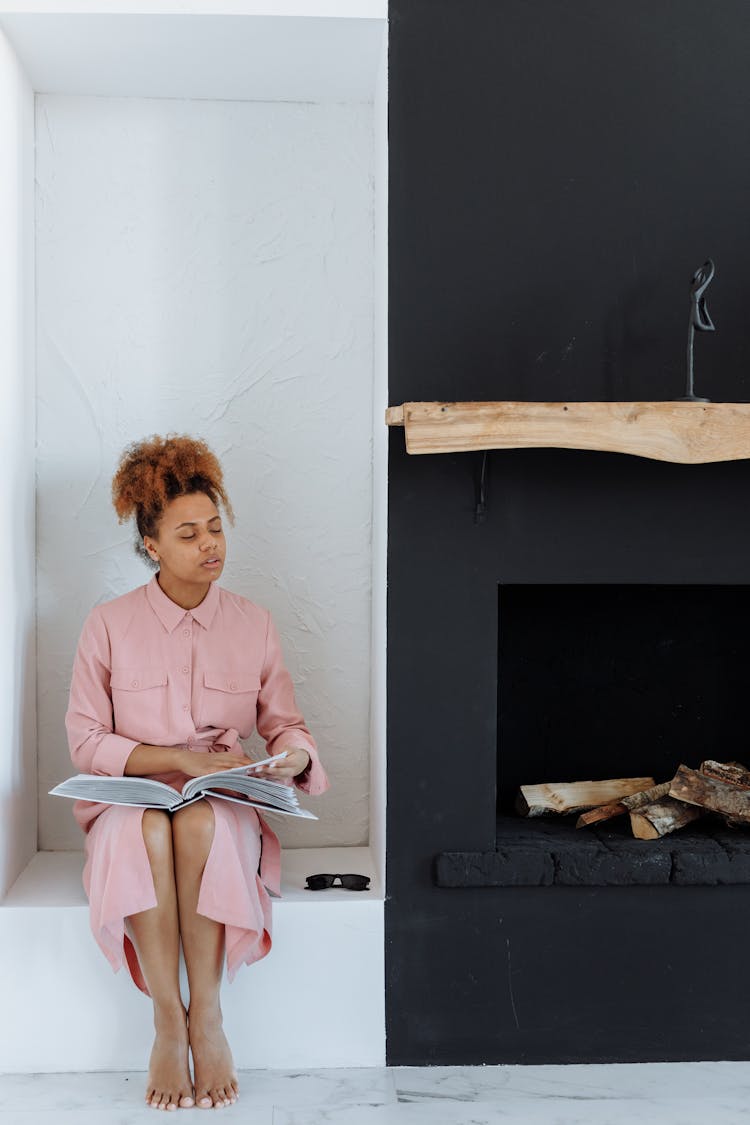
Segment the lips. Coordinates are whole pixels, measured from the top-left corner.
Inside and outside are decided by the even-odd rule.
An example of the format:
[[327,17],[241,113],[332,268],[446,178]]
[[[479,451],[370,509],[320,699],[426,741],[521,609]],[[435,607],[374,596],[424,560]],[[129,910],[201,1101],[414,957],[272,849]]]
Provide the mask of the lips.
[[215,566],[219,565],[221,561],[217,556],[216,558],[208,559],[201,565],[206,566]]

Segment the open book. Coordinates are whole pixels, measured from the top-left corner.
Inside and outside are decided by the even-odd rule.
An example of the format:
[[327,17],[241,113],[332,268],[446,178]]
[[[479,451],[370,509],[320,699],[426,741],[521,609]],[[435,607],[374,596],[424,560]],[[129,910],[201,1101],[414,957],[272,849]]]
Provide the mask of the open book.
[[257,767],[286,757],[286,750],[258,762],[248,761],[248,765],[191,778],[180,791],[165,783],[146,777],[79,774],[65,780],[48,792],[53,795],[105,803],[157,808],[173,811],[207,795],[244,804],[249,804],[265,811],[314,819],[319,819],[315,814],[300,807],[296,792],[290,785],[262,777],[253,777],[252,773]]

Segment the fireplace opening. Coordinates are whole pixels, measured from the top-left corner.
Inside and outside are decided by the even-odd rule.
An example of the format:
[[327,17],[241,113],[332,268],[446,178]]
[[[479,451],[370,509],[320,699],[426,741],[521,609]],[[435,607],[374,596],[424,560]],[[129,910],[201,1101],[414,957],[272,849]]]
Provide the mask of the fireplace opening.
[[735,759],[750,758],[747,730],[747,700],[750,689],[750,587],[741,585],[589,584],[499,585],[498,658],[498,814],[513,815],[513,802],[521,784],[653,776],[657,782],[669,779],[681,763],[696,767],[704,758]]
[[750,587],[742,585],[632,584],[500,584],[499,589],[498,669],[497,826],[495,873],[500,884],[556,883],[581,884],[717,883],[750,882],[750,830],[729,828],[723,819],[712,815],[657,841],[633,840],[627,815],[593,828],[575,829],[575,816],[520,817],[513,809],[520,785],[630,777],[653,777],[657,783],[670,779],[681,763],[696,768],[704,758],[748,760],[746,699],[750,683]]

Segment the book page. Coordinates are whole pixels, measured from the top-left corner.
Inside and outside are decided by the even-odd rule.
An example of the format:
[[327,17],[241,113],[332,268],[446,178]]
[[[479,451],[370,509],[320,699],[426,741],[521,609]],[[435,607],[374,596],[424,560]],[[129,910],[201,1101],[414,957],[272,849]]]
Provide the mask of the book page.
[[[182,788],[183,797],[190,798],[207,787],[216,784],[216,779],[230,779],[238,777],[243,778],[252,776],[253,771],[260,765],[265,765],[270,762],[280,760],[287,757],[287,751],[282,751],[281,753],[259,761],[248,760],[248,764],[230,769],[218,771],[190,779]],[[261,783],[266,782],[277,785],[282,783],[272,782],[268,779],[258,778],[256,780]]]
[[110,777],[105,775],[79,774],[64,781],[49,791],[50,794],[72,798],[112,804],[131,805],[144,807],[171,808],[182,803],[181,794],[168,784],[149,778],[132,776]]
[[254,801],[248,798],[240,796],[233,796],[227,793],[216,790],[208,789],[201,795],[217,797],[221,799],[255,807],[266,813],[271,815],[275,814],[296,816],[305,818],[318,819],[317,815],[299,806],[292,808],[284,808],[272,807],[265,803],[260,801]]

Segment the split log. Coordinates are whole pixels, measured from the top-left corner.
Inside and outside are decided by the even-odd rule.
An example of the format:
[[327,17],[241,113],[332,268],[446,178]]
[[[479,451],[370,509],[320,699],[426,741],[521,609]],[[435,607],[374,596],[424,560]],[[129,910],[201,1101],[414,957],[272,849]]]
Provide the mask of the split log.
[[641,807],[668,795],[671,782],[668,781],[624,797],[619,801],[606,804],[590,810],[582,814],[578,819],[575,827],[578,828],[600,823]]
[[[716,780],[723,780],[742,788],[750,788],[750,771],[741,763],[734,761],[726,763],[722,763],[711,760],[707,760],[701,763],[699,771]],[[724,819],[728,827],[735,828],[743,828],[747,826],[745,821],[726,815]]]
[[577,813],[607,803],[620,800],[624,797],[641,791],[654,785],[654,778],[642,777],[563,783],[553,783],[521,786],[516,801],[516,810],[520,815],[531,817],[553,814]]
[[576,825],[577,829],[606,821],[614,818],[627,812],[626,806],[620,801],[615,801],[591,809],[581,814],[578,818]]
[[630,813],[631,827],[635,838],[643,840],[651,840],[660,838],[682,827],[704,815],[704,810],[666,795],[660,800],[645,805]]
[[740,763],[736,762],[730,762],[724,763],[706,759],[699,767],[699,772],[713,779],[731,784],[743,789],[750,789],[750,770]]
[[737,785],[712,778],[703,773],[681,765],[672,781],[670,788],[670,796],[688,804],[720,813],[744,824],[750,824],[750,791]]
[[668,796],[671,781],[658,784],[630,796],[623,797],[622,802],[628,811],[635,811],[644,806],[660,800],[664,797]]

